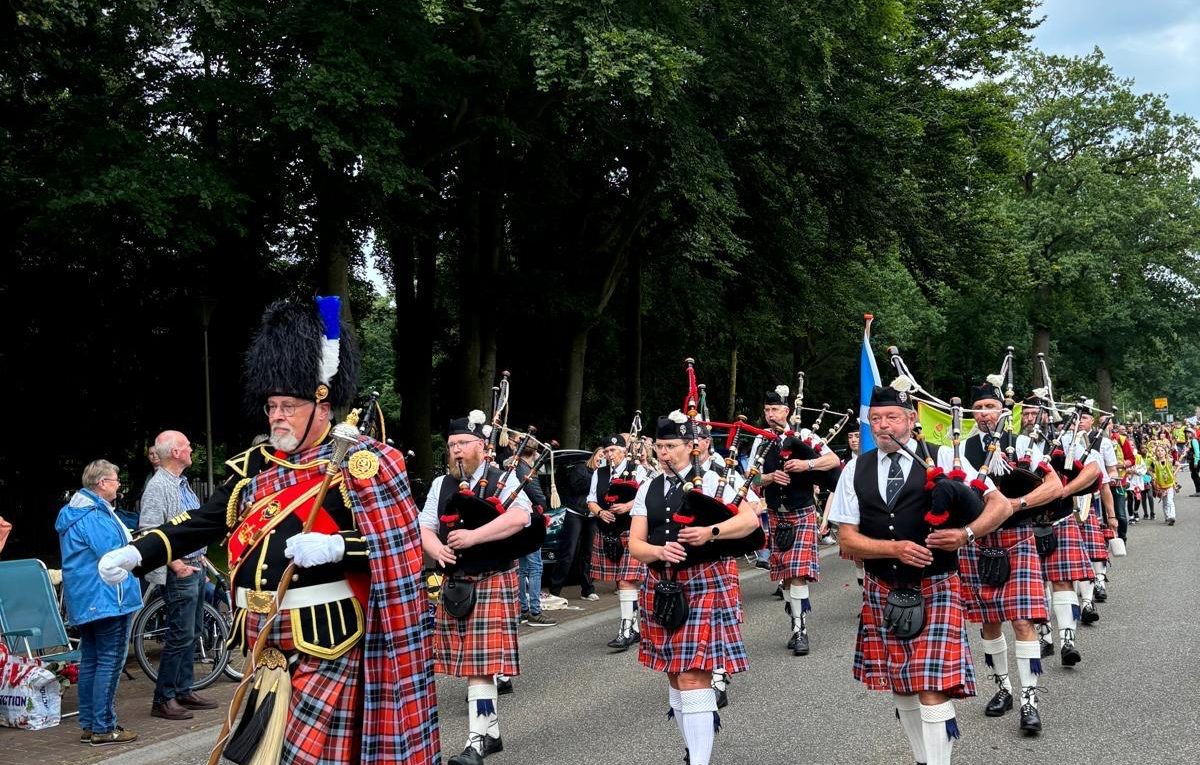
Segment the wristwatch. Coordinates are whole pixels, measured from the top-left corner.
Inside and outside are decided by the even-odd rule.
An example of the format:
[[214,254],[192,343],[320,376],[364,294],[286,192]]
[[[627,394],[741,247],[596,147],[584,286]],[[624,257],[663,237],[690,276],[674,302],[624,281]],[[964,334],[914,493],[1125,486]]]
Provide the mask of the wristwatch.
[[807,462],[807,470],[812,472],[815,468],[815,460],[809,459]]
[[711,536],[715,537],[719,536],[720,530],[718,526],[715,525],[711,527]]
[[1022,498],[1019,503],[1017,510],[1022,512],[1028,508],[1028,504],[1026,500]]
[[963,529],[965,531],[967,539],[967,544],[973,544],[975,541],[975,534],[970,526],[964,526]]

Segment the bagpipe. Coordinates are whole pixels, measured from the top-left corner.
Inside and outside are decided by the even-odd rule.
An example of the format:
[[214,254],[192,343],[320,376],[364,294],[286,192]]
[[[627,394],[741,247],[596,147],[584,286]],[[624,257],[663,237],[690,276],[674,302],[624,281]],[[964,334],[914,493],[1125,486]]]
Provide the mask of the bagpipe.
[[[848,409],[832,424],[824,437],[819,434],[825,417],[831,413],[830,405],[824,402],[820,409],[804,408],[805,373],[801,371],[797,373],[796,393],[791,407],[792,412],[785,424],[774,426],[779,436],[776,446],[781,464],[791,459],[812,460],[819,458],[830,451],[829,442],[840,432],[854,412]],[[835,470],[823,470],[814,477],[813,483],[828,492],[835,488],[839,473]],[[806,428],[803,424],[803,411],[816,411],[817,415],[811,425]]]
[[[537,442],[539,453],[518,486],[502,501],[499,494],[515,472],[520,455],[534,440],[535,427],[525,433],[507,469],[502,472],[493,467],[501,423],[501,412],[507,409],[509,390],[509,372],[504,372],[499,386],[494,388],[491,430],[485,433],[488,442],[483,459],[484,472],[473,491],[469,485],[469,476],[461,459],[456,464],[459,481],[458,490],[451,495],[439,517],[439,538],[445,544],[451,531],[458,529],[474,530],[483,527],[507,511],[529,483],[534,480],[551,452],[547,445]],[[512,561],[541,548],[546,532],[545,516],[535,508],[528,526],[509,537],[473,546],[456,552],[457,560],[454,569],[470,573],[507,568]]]

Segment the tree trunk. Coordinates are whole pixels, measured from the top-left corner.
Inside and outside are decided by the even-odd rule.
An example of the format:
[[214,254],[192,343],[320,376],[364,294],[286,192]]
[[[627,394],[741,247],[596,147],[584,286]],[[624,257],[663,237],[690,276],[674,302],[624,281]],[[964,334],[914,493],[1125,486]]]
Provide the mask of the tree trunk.
[[729,376],[728,397],[727,422],[733,423],[736,416],[737,378],[738,368],[738,352],[737,345],[735,340],[731,348],[729,366]]
[[[1033,366],[1033,375],[1034,387],[1045,387],[1047,383],[1043,376],[1041,366],[1038,360],[1038,354],[1044,354],[1047,358],[1047,365],[1049,365],[1050,327],[1035,323],[1034,328],[1031,359]],[[1045,308],[1049,306],[1052,296],[1050,288],[1043,284],[1037,289],[1035,305]]]
[[581,432],[581,409],[584,379],[584,367],[588,336],[590,325],[582,321],[572,334],[568,357],[568,363],[564,391],[563,407],[561,419],[561,444],[563,448],[580,448]]
[[[414,457],[408,467],[410,476],[422,479],[434,474],[432,442],[432,376],[434,340],[431,320],[435,277],[435,247],[431,241],[424,239],[414,241],[411,236],[397,235],[389,238],[388,247],[392,260],[396,304],[394,333],[392,338],[394,362],[394,389],[401,399],[399,445],[414,452]],[[430,369],[429,373],[414,374],[413,370]]]
[[459,205],[459,271],[458,310],[460,336],[459,357],[459,406],[462,410],[483,409],[490,399],[481,383],[480,376],[483,345],[479,297],[484,293],[480,259],[480,213],[478,193],[480,154],[478,142],[473,142],[464,148],[459,169],[458,201]]
[[1106,411],[1114,411],[1113,406],[1113,397],[1111,372],[1107,366],[1103,365],[1096,368],[1097,396],[1096,404],[1099,408]]
[[642,296],[642,280],[640,270],[640,255],[635,251],[631,256],[629,276],[628,323],[628,347],[626,355],[627,363],[625,400],[627,413],[632,416],[633,412],[641,409],[642,390],[641,381],[643,330],[641,314]]
[[351,180],[339,172],[331,169],[321,160],[317,158],[312,161],[316,201],[316,219],[315,224],[319,273],[323,294],[341,296],[341,318],[352,326],[353,320],[349,297],[351,251],[355,244],[350,228],[350,205],[352,201]]

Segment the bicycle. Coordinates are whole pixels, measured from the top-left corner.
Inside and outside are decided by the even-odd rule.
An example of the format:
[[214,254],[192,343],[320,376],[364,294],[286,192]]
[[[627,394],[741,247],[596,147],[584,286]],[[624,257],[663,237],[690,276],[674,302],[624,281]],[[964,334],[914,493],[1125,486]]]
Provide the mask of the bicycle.
[[[193,691],[209,687],[223,674],[235,680],[241,680],[241,661],[231,664],[229,639],[233,613],[228,580],[205,559],[206,572],[215,579],[217,606],[206,598],[202,608],[202,623],[195,650]],[[154,585],[147,590],[143,607],[134,620],[131,631],[134,655],[141,669],[150,680],[157,682],[157,668],[168,626],[165,600],[161,587]],[[227,606],[224,614],[217,605]]]

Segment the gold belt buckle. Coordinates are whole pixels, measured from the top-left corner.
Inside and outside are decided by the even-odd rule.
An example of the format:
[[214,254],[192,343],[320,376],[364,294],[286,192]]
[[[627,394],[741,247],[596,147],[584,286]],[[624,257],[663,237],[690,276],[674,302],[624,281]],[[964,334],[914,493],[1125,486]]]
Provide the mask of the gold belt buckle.
[[248,591],[246,594],[246,608],[251,612],[261,614],[266,614],[270,612],[274,597],[274,593],[262,591]]

